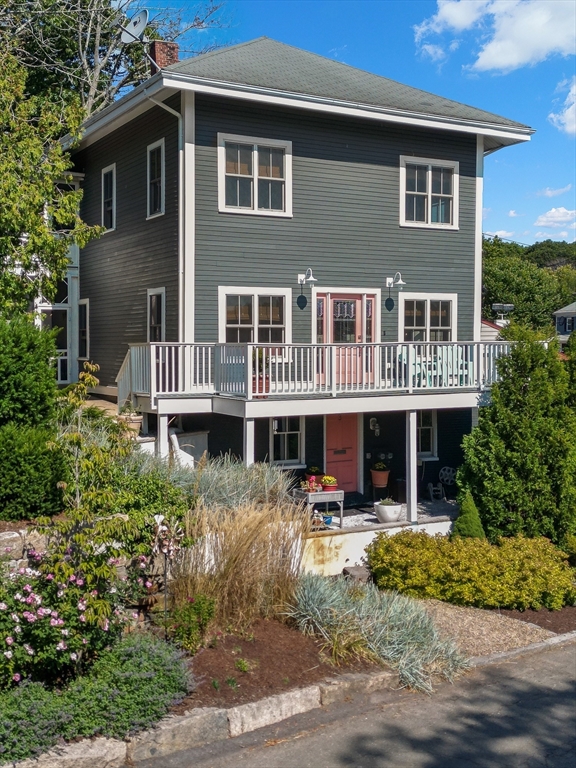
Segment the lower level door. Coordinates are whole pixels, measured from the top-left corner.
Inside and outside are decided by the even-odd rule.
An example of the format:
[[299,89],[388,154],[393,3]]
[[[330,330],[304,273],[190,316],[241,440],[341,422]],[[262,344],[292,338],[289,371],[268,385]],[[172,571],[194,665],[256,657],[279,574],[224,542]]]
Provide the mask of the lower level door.
[[353,414],[326,415],[326,474],[336,477],[338,481],[338,488],[347,492],[356,492],[358,487],[358,414]]

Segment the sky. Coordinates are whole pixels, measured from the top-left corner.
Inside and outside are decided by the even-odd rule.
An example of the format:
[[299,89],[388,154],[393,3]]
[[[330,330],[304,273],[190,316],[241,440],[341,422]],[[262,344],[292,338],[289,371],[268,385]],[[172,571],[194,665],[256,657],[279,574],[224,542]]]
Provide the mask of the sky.
[[[493,112],[527,125],[536,130],[530,142],[500,150],[485,159],[483,232],[528,244],[545,239],[576,240],[576,1],[566,0],[226,0],[221,12],[226,28],[196,34],[199,41],[211,39],[220,44],[233,44],[265,36],[442,96]],[[154,4],[192,8],[196,3],[176,0],[155,0]]]

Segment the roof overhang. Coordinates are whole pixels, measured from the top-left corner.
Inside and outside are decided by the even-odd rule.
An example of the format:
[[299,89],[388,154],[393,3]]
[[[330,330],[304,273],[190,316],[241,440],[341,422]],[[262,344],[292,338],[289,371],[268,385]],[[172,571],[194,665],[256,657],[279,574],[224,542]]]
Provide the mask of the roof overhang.
[[80,147],[88,146],[153,106],[150,96],[161,100],[178,91],[187,91],[285,107],[304,109],[323,113],[374,120],[417,127],[487,136],[487,151],[491,152],[502,147],[528,141],[535,130],[522,126],[508,126],[482,121],[448,117],[338,100],[309,95],[196,77],[167,70],[163,70],[122,98],[88,120],[85,125]]

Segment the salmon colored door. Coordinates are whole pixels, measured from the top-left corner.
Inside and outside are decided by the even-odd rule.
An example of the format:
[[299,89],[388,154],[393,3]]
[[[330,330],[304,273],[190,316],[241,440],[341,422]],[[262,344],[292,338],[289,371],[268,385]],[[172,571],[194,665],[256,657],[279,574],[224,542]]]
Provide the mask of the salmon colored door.
[[358,467],[358,441],[357,414],[326,415],[326,474],[336,477],[338,481],[338,488],[347,492],[353,492],[357,490]]

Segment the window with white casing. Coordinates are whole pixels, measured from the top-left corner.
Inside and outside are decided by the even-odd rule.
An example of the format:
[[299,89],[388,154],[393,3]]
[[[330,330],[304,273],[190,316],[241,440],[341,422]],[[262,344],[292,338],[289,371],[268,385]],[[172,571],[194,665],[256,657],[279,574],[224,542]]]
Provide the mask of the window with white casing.
[[160,288],[156,289],[148,289],[147,294],[148,307],[147,312],[148,341],[152,343],[156,343],[165,341],[165,288]]
[[152,218],[164,214],[165,208],[165,150],[164,139],[162,139],[147,147],[147,218]]
[[437,456],[437,414],[436,410],[425,410],[423,411],[418,411],[417,428],[417,453],[419,458],[431,458]]
[[80,360],[85,360],[89,359],[90,350],[89,337],[89,299],[84,299],[79,301],[78,308],[78,356]]
[[292,217],[292,142],[225,134],[218,134],[218,199],[220,212],[271,216]]
[[457,340],[457,294],[405,294],[401,293],[399,297],[399,311],[400,327],[399,340],[407,342],[449,342]]
[[435,160],[405,156],[400,156],[400,222],[402,226],[450,229],[458,229],[459,189],[459,163],[455,161]]
[[116,227],[116,165],[113,164],[103,169],[101,173],[101,222],[106,231],[113,231]]
[[283,344],[291,343],[291,289],[281,289],[233,287],[219,286],[219,343],[230,343]]
[[287,466],[304,465],[305,461],[304,452],[304,417],[297,416],[293,417],[275,418],[270,420],[270,457],[271,463]]

